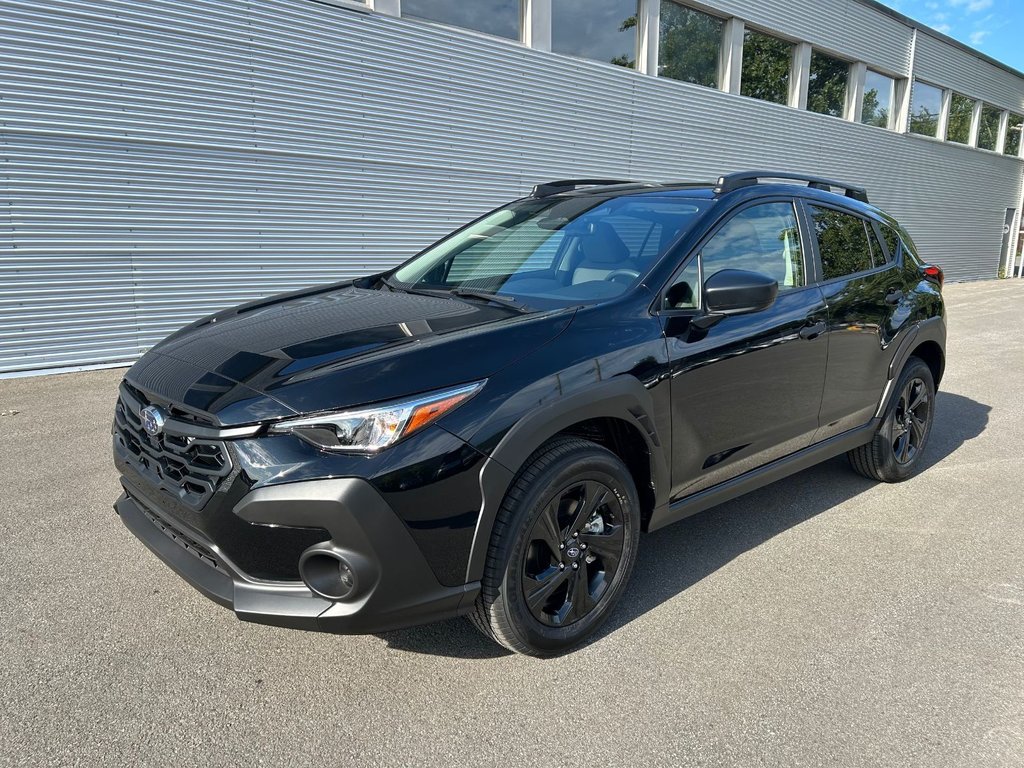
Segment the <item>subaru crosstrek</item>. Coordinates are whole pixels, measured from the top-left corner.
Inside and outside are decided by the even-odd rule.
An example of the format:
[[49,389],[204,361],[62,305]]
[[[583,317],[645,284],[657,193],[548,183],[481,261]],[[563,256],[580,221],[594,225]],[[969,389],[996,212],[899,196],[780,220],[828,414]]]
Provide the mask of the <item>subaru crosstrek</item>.
[[906,231],[855,187],[795,173],[753,172],[724,176],[715,184],[655,184],[594,180],[553,181],[473,222],[389,272],[260,300],[201,319],[154,346],[123,377],[113,428],[114,454],[125,493],[114,505],[126,527],[193,586],[248,621],[338,633],[381,632],[463,614],[509,650],[547,656],[577,645],[601,624],[626,587],[641,535],[844,452],[857,472],[886,483],[904,480],[921,467],[944,365],[943,271],[923,261]]

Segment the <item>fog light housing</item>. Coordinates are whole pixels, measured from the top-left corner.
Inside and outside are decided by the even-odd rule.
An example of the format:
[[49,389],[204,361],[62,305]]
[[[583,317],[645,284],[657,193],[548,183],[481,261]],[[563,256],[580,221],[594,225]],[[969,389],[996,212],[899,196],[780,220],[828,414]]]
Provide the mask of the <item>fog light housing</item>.
[[353,564],[341,553],[333,549],[319,546],[305,551],[299,559],[299,572],[307,587],[315,593],[330,600],[341,600],[351,596],[356,592],[359,585],[359,577]]

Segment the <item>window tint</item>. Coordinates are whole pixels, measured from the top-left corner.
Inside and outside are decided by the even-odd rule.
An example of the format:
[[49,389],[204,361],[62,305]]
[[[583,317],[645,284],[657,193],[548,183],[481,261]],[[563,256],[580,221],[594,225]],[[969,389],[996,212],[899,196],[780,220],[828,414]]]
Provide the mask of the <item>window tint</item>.
[[1010,113],[1009,116],[1007,130],[1004,147],[1004,154],[1014,156],[1019,156],[1020,152],[1022,135],[1022,128],[1024,128],[1024,117],[1018,114]]
[[745,33],[744,39],[741,84],[741,95],[781,104],[787,104],[789,100],[789,87],[794,45],[786,41],[748,29]]
[[[636,64],[638,0],[552,0],[552,51],[610,63],[634,69]],[[463,5],[475,5],[477,1],[471,2],[460,0]]]
[[701,285],[699,271],[699,258],[692,258],[676,279],[671,292],[672,300],[670,304],[666,295],[666,308],[673,309],[698,309],[701,304]]
[[979,128],[978,143],[978,148],[995,151],[997,147],[1002,113],[1002,110],[985,104],[982,109]]
[[729,220],[702,249],[703,273],[704,280],[724,269],[737,269],[758,272],[778,280],[780,291],[804,286],[803,265],[797,224],[793,206],[789,203],[766,203],[745,209]]
[[888,259],[886,253],[883,249],[872,225],[870,222],[865,222],[866,231],[867,231],[873,266],[878,267],[886,263]]
[[467,28],[502,37],[518,40],[520,36],[520,0],[476,0],[469,2],[462,0],[402,0],[401,7],[402,15],[420,18],[454,26]]
[[888,248],[889,258],[892,261],[898,261],[900,250],[900,239],[898,234],[890,227],[882,225],[880,227],[883,237]]
[[824,279],[828,280],[872,269],[871,249],[867,234],[866,222],[861,218],[832,209],[812,207],[811,211],[821,259]]
[[861,119],[862,123],[884,128],[889,128],[891,124],[892,106],[894,99],[895,83],[894,79],[868,69],[866,75],[864,97]]
[[975,101],[958,93],[952,93],[950,101],[950,109],[946,134],[946,140],[962,144],[968,144],[970,140],[970,132]]
[[910,118],[910,132],[924,136],[937,137],[939,120],[942,103],[942,91],[938,88],[916,81],[913,88],[912,103]]
[[849,63],[831,57],[817,51],[812,51],[808,84],[808,98],[807,107],[810,111],[842,118],[845,111],[845,106],[849,76]]
[[665,77],[714,88],[718,86],[718,73],[723,35],[723,20],[667,0],[662,0],[660,9],[659,76]]

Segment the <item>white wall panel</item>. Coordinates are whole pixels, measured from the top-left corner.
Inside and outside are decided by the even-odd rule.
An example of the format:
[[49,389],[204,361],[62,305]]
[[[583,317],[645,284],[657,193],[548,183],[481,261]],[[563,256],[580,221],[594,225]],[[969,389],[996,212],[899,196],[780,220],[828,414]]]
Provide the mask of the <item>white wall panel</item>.
[[[0,372],[130,360],[169,332],[204,313],[257,296],[385,269],[489,208],[527,191],[535,181],[579,174],[652,179],[712,179],[723,172],[751,166],[773,166],[838,176],[869,186],[873,197],[906,222],[926,252],[954,278],[995,276],[1005,207],[1017,207],[1022,162],[810,114],[411,20],[359,13],[304,0],[150,0],[0,0]],[[832,0],[848,27],[856,29],[860,3]],[[794,33],[819,16],[787,2]],[[769,15],[777,0],[752,4]],[[884,23],[873,39],[888,36]]]
[[1010,72],[994,65],[960,48],[952,46],[930,35],[922,33],[918,37],[915,60],[915,76],[934,84],[949,88],[976,99],[980,99],[999,107],[1019,112],[1024,111],[1024,80]]

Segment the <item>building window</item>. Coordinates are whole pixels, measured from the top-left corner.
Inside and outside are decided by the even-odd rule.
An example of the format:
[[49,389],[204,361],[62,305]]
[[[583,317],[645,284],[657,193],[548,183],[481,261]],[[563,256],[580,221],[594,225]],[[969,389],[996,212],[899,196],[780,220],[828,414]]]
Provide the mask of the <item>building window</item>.
[[849,63],[812,50],[808,83],[808,94],[807,109],[813,112],[839,117],[844,116],[849,75]]
[[945,140],[962,144],[969,144],[971,127],[975,101],[958,93],[952,93],[950,101],[950,109]]
[[629,68],[636,68],[638,0],[552,0],[552,51],[610,63]]
[[741,84],[741,95],[786,105],[789,101],[789,86],[792,67],[794,46],[789,42],[752,30],[746,30],[744,38]]
[[520,0],[476,0],[470,3],[463,0],[402,0],[401,7],[402,15],[474,30],[497,36],[516,40],[520,40],[520,23],[521,15]]
[[932,137],[938,137],[939,118],[942,106],[942,91],[938,88],[916,80],[914,84],[910,120],[910,132],[915,134]]
[[714,88],[719,85],[719,66],[723,36],[724,22],[716,17],[682,6],[669,0],[663,0],[660,11],[659,76]]
[[895,99],[895,79],[868,69],[866,73],[863,104],[861,119],[862,123],[883,128],[891,128],[892,105]]
[[987,105],[983,105],[979,127],[978,142],[978,147],[982,149],[993,151],[997,150],[1002,112],[999,108]]
[[1004,154],[1012,156],[1019,156],[1022,140],[1022,130],[1024,130],[1024,116],[1012,113],[1010,113],[1008,119],[1007,132],[1004,147]]

